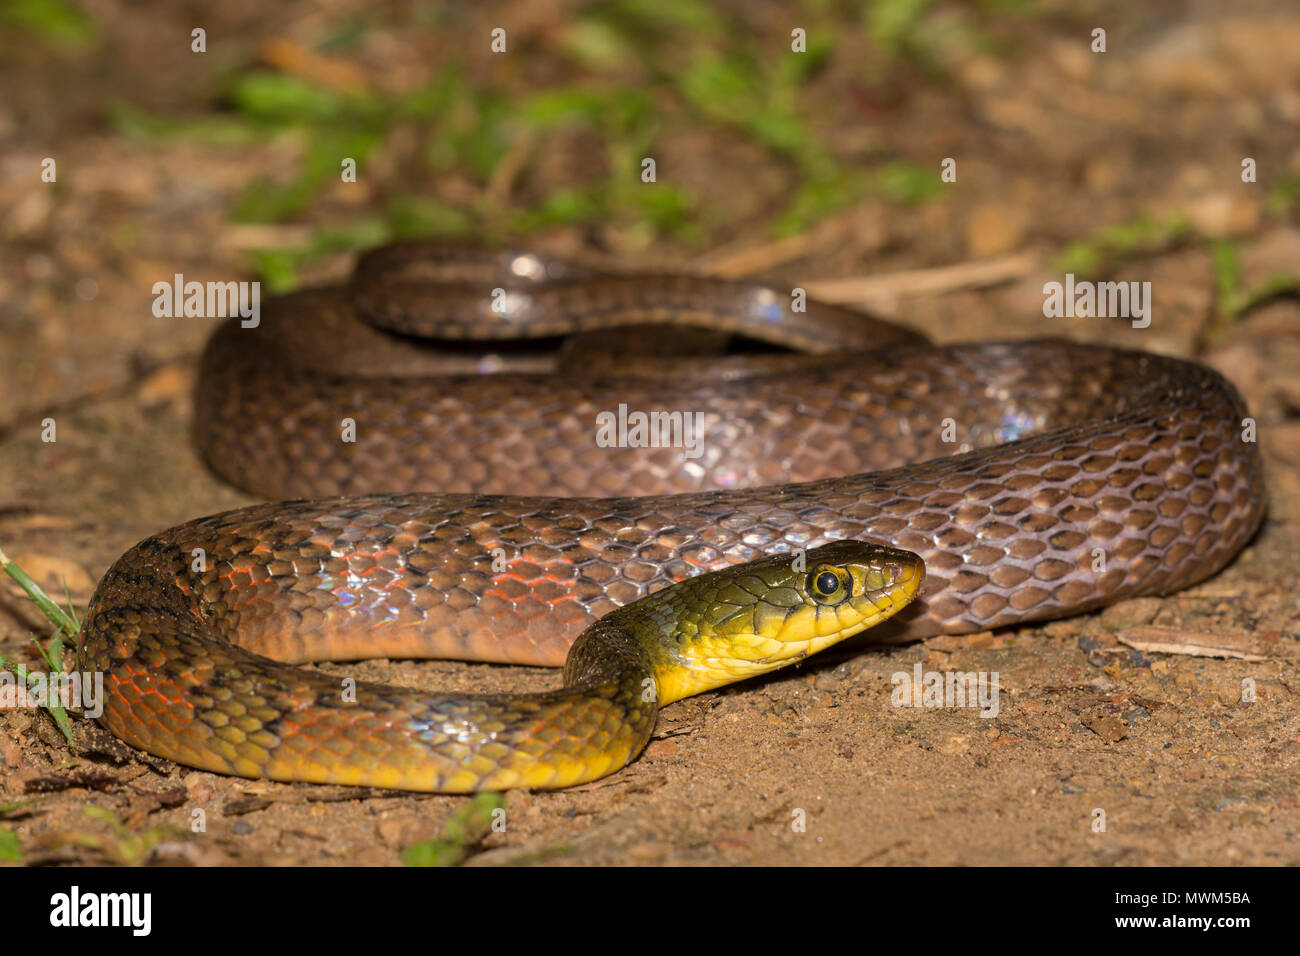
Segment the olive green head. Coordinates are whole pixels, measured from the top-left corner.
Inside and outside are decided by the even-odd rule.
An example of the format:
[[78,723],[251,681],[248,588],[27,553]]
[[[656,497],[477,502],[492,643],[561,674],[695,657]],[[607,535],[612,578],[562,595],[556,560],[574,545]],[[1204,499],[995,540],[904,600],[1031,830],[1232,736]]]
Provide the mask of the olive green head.
[[924,563],[917,554],[863,542],[841,541],[803,552],[775,555],[712,572],[679,583],[655,595],[635,613],[639,619],[633,626],[657,638],[650,649],[662,704],[792,663],[879,623],[911,602],[925,577]]

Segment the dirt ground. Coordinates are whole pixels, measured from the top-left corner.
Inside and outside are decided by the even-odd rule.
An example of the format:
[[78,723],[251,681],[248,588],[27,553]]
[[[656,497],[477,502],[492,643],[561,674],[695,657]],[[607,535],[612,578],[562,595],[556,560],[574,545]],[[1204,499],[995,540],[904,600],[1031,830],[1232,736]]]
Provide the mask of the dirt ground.
[[[833,158],[851,169],[903,162],[938,177],[942,158],[957,158],[957,181],[910,198],[884,187],[820,212],[790,235],[772,229],[808,169],[724,117],[692,109],[644,67],[561,56],[577,38],[600,37],[576,3],[548,2],[425,7],[342,3],[218,4],[200,22],[164,3],[90,0],[68,29],[6,23],[0,48],[0,547],[48,589],[83,610],[101,573],[133,542],[183,520],[253,502],[203,469],[189,443],[195,359],[214,322],[153,317],[151,285],[180,271],[199,278],[254,278],[332,225],[366,223],[393,206],[465,210],[474,229],[559,252],[582,250],[620,264],[791,280],[860,303],[944,342],[1062,335],[1199,358],[1221,370],[1247,395],[1266,463],[1271,510],[1257,538],[1226,571],[1193,589],[1047,625],[880,649],[854,642],[803,666],[667,706],[645,755],[615,776],[564,792],[506,794],[506,826],[467,847],[469,864],[502,864],[1300,864],[1300,551],[1300,298],[1300,14],[1291,2],[1100,4],[934,4],[891,48],[848,6],[672,3],[681,29],[712,49],[785,50],[800,19],[837,30],[834,50],[800,90],[795,110]],[[79,721],[75,754],[43,711],[0,710],[0,858],[25,863],[400,864],[403,850],[438,835],[465,799],[230,779],[139,757]],[[659,176],[691,199],[685,213],[658,230],[620,206],[604,221],[523,222],[509,217],[573,183],[601,183],[614,161],[588,126],[518,133],[492,168],[424,165],[426,127],[393,118],[355,184],[328,183],[276,221],[235,221],[232,210],[251,182],[287,183],[308,152],[312,128],[231,133],[230,77],[258,69],[386,96],[419,88],[454,60],[474,91],[491,86],[506,112],[530,89],[622,82],[647,92]],[[1070,269],[1153,284],[1154,322],[1143,330],[1042,316],[1042,284]],[[552,686],[555,672],[459,663],[378,660],[361,666],[360,677],[434,689],[524,690]],[[923,668],[998,673],[1001,711],[893,708],[891,674]],[[0,653],[37,668],[28,636],[50,628],[9,580],[0,581]],[[1253,658],[1165,654],[1130,646],[1151,627]],[[293,262],[302,283],[347,274],[352,252],[326,244]],[[509,25],[516,52],[494,61],[483,38],[498,22]],[[142,115],[216,120],[201,128],[150,129]],[[717,10],[723,30],[690,19],[699,9]],[[194,26],[207,29],[208,53],[190,52]],[[43,158],[57,160],[57,183],[41,182]],[[1107,52],[1090,51],[1096,26],[1107,29]],[[1257,182],[1241,181],[1245,157],[1256,161]]]

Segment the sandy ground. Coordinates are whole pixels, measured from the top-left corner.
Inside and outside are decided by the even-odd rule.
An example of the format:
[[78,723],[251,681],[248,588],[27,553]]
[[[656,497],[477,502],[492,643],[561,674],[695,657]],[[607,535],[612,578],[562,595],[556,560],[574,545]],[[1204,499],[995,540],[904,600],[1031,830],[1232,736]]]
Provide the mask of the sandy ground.
[[[830,216],[794,243],[769,243],[761,226],[787,184],[780,165],[724,135],[666,124],[656,144],[728,227],[706,250],[668,241],[647,247],[616,228],[597,238],[617,262],[742,271],[805,283],[1023,256],[1007,280],[988,287],[912,291],[894,281],[868,303],[944,341],[1065,335],[1196,357],[1224,371],[1248,397],[1265,457],[1271,505],[1263,530],[1229,569],[1194,589],[1048,625],[881,649],[854,643],[796,669],[668,706],[645,755],[614,777],[564,792],[507,794],[507,827],[471,847],[471,864],[1300,864],[1300,608],[1296,535],[1300,456],[1300,302],[1285,294],[1232,317],[1219,306],[1214,243],[1232,243],[1245,290],[1300,267],[1300,214],[1269,199],[1272,186],[1300,175],[1300,15],[1281,2],[1189,15],[1178,4],[1098,7],[1112,44],[1104,59],[1087,51],[1090,18],[1060,8],[1015,27],[998,53],[971,51],[947,64],[948,80],[868,85],[853,106],[838,94],[859,88],[837,59],[808,91],[827,137],[851,152],[856,141],[937,168],[937,157],[960,156],[960,179],[935,201],[908,207],[872,197]],[[288,137],[250,148],[176,138],[136,142],[103,122],[101,110],[116,96],[155,110],[196,111],[214,102],[213,67],[181,53],[157,53],[159,37],[190,30],[161,5],[96,3],[111,52],[49,53],[6,33],[0,121],[0,548],[81,610],[108,564],[139,538],[186,519],[252,502],[203,469],[189,444],[194,361],[212,323],[152,317],[150,286],[179,270],[206,277],[250,277],[241,248],[280,241],[301,226],[232,226],[227,209],[243,183],[294,161],[301,145]],[[230,779],[140,758],[80,724],[75,755],[43,712],[0,711],[0,829],[12,832],[24,862],[398,864],[403,848],[436,835],[463,799]],[[1183,238],[1120,254],[1106,277],[1153,282],[1156,320],[1145,331],[1042,318],[1042,290],[1063,247],[1142,214],[1187,222]],[[226,69],[254,62],[268,37],[308,44],[324,21],[362,10],[342,3],[326,14],[292,3],[268,25],[237,2],[207,24],[233,39],[214,55]],[[891,674],[923,668],[998,673],[1000,712],[891,707]],[[516,690],[550,686],[554,672],[455,663],[379,661],[360,667],[361,676],[429,688]],[[355,58],[363,75],[412,71],[456,39],[380,29]],[[322,224],[377,203],[402,176],[400,143],[377,160],[378,176],[355,193],[329,189],[302,222]],[[7,580],[0,583],[0,652],[35,667],[26,636],[48,628]],[[1245,660],[1144,652],[1125,644],[1155,628],[1261,658]],[[590,242],[589,232],[563,227],[531,240],[562,252]],[[348,255],[322,258],[306,278],[345,274]],[[43,156],[58,158],[58,186],[39,183]],[[1259,183],[1240,182],[1243,156],[1258,160]],[[41,441],[44,419],[56,420],[57,442]]]

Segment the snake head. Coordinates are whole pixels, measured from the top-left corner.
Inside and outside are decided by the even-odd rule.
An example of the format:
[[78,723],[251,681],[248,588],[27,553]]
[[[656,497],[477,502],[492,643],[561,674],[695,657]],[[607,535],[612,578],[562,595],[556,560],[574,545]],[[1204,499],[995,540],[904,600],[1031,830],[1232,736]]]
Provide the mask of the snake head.
[[676,613],[660,619],[665,626],[656,665],[661,704],[793,663],[888,619],[914,599],[925,577],[924,561],[916,554],[865,542],[843,540],[801,553],[775,555],[708,573],[676,585],[670,605]]

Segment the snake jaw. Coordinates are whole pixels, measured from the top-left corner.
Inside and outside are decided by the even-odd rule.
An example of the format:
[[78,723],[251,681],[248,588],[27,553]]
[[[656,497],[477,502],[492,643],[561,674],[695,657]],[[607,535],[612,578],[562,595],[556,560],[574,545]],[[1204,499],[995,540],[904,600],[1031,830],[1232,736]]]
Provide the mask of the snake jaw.
[[[926,574],[923,560],[913,553],[855,541],[843,541],[808,551],[805,564],[815,572],[806,575],[786,554],[758,561],[733,574],[741,595],[753,598],[746,605],[734,589],[712,594],[713,605],[705,621],[697,613],[678,622],[669,641],[674,650],[656,665],[661,705],[792,664],[886,620],[915,599]],[[805,583],[806,577],[815,579],[816,569],[830,567],[852,582],[835,603],[827,603]],[[723,598],[749,612],[739,615],[734,607],[718,614],[717,607]],[[696,590],[703,591],[706,576],[700,576]],[[725,581],[729,571],[714,572]]]

